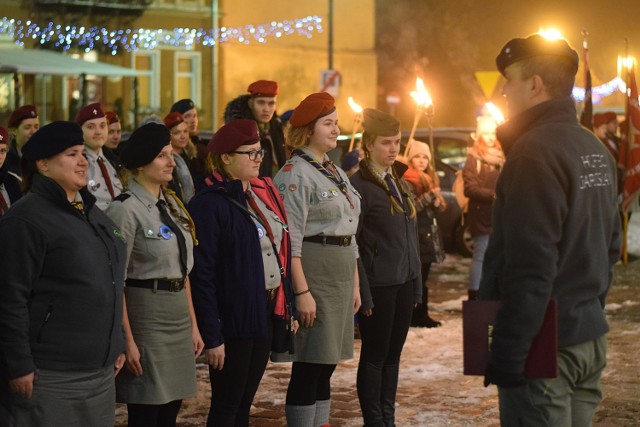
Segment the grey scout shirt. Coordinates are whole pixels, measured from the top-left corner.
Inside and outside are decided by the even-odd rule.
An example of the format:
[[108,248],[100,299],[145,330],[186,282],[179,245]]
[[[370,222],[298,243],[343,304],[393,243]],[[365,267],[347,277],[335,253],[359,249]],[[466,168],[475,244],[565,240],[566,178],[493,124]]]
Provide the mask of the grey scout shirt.
[[[178,279],[182,278],[178,240],[173,233],[162,233],[161,228],[164,224],[156,204],[160,197],[168,204],[173,204],[180,213],[180,208],[176,206],[173,200],[167,200],[161,193],[159,198],[151,194],[134,179],[128,182],[128,190],[124,193],[130,196],[123,200],[116,200],[110,204],[106,211],[107,215],[113,220],[120,229],[127,244],[127,266],[126,277],[139,280],[152,279]],[[180,227],[185,238],[187,249],[187,272],[193,267],[193,243],[191,235],[167,208],[175,223]]]
[[112,186],[115,198],[123,191],[123,186],[119,178],[115,169],[105,157],[101,148],[97,153],[85,146],[86,157],[89,164],[88,166],[87,187],[91,194],[96,197],[96,204],[101,210],[105,210],[112,200],[107,185],[97,161],[99,157],[101,157],[107,170]]
[[[325,176],[306,160],[298,156],[292,156],[274,178],[274,183],[283,198],[289,225],[291,244],[291,254],[295,257],[301,257],[303,237],[319,235],[330,236],[355,236],[360,212],[360,195],[353,187],[342,169],[335,167],[346,184],[351,203],[334,182]],[[309,150],[304,147],[303,151],[313,158],[314,154]],[[357,252],[357,246],[354,238],[351,243],[353,250]],[[322,161],[330,160],[327,155]]]

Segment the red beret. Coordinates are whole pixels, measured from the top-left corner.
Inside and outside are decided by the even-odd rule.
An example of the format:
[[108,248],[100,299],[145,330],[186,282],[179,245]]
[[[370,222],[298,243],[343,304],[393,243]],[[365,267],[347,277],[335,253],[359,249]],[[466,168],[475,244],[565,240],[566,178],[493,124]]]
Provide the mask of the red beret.
[[114,112],[112,111],[107,111],[106,113],[105,111],[105,116],[107,119],[107,124],[109,125],[120,122],[119,116]]
[[603,113],[599,113],[594,115],[593,120],[593,124],[594,128],[596,128],[609,123],[613,121],[617,121],[617,115],[613,112],[607,112]]
[[171,129],[179,124],[184,122],[184,118],[182,114],[178,112],[172,112],[170,113],[164,117],[163,121],[165,125],[168,129]]
[[3,128],[5,127],[0,127],[0,144],[8,144],[9,142],[9,135],[7,129]]
[[248,91],[252,97],[274,97],[278,95],[278,83],[274,81],[263,80],[259,80],[252,83],[248,86]]
[[234,119],[222,126],[212,137],[207,147],[210,152],[214,154],[221,154],[228,153],[235,150],[240,146],[253,144],[260,141],[260,137],[257,124],[254,120],[244,119]]
[[335,109],[335,99],[329,94],[325,92],[310,94],[297,106],[291,116],[289,123],[293,126],[299,127],[304,126],[310,123],[314,120],[332,113]]
[[16,128],[20,125],[23,120],[27,119],[38,118],[37,108],[33,105],[23,105],[18,108],[12,112],[9,118],[8,123],[8,128]]
[[102,107],[100,103],[92,103],[82,108],[77,114],[75,120],[78,125],[82,126],[86,121],[100,118],[105,117],[105,114]]

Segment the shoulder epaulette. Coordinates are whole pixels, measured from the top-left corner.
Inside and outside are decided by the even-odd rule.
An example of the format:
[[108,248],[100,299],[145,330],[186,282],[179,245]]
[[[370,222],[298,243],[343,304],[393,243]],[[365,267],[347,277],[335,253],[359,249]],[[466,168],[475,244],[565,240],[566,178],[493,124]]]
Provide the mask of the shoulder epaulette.
[[112,200],[116,201],[123,202],[131,196],[130,194],[126,193],[120,193],[120,194]]

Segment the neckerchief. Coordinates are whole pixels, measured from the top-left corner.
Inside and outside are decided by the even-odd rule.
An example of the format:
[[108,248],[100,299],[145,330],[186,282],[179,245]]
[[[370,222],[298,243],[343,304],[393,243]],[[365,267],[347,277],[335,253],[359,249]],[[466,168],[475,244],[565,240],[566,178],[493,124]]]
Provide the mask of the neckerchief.
[[[346,183],[340,175],[334,165],[330,160],[322,164],[321,164],[303,151],[299,149],[294,149],[291,155],[297,155],[305,160],[335,184],[337,185],[340,190],[346,197],[349,202],[352,209],[356,208],[348,192]],[[327,167],[336,172],[332,173]]]

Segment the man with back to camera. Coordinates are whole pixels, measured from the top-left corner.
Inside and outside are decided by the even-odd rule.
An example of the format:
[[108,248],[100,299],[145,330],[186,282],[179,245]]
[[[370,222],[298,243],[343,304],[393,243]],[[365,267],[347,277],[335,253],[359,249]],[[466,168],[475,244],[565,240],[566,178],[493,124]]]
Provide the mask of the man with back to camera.
[[260,177],[273,177],[284,164],[286,160],[285,141],[282,123],[276,112],[276,100],[279,90],[278,82],[273,81],[259,80],[250,84],[247,89],[249,94],[242,95],[234,99],[227,104],[224,115],[225,123],[237,118],[251,119],[256,121],[259,129],[262,148],[266,150],[260,169]]
[[[619,220],[616,208],[616,167],[609,153],[593,134],[579,125],[571,94],[578,66],[578,54],[563,40],[548,41],[537,34],[524,39],[518,37],[505,44],[496,60],[498,69],[507,80],[503,90],[511,119],[496,129],[506,155],[506,162],[497,184],[493,218],[494,227],[485,257],[480,288],[481,299],[497,299],[502,302],[494,327],[490,360],[485,373],[485,385],[494,384],[498,386],[501,425],[568,426],[588,426],[602,397],[599,378],[606,363],[606,334],[608,325],[603,311],[607,292],[612,280],[613,267],[619,258],[620,242]],[[524,376],[525,361],[532,341],[542,323],[550,299],[556,300],[558,309],[558,377],[554,379],[529,379]]]

